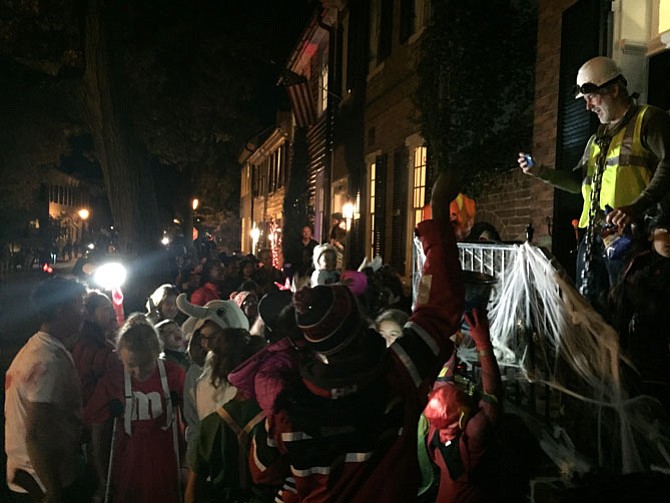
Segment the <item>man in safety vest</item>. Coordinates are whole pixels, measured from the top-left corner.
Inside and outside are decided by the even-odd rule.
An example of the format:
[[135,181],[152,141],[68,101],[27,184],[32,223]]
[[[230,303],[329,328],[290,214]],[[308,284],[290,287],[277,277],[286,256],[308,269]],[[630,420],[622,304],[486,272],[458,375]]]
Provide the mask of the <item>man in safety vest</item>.
[[524,173],[535,176],[556,187],[574,193],[582,192],[584,203],[578,226],[586,232],[580,244],[577,262],[577,283],[581,291],[597,308],[602,307],[610,285],[615,281],[623,265],[621,261],[605,259],[603,253],[602,226],[609,224],[621,231],[632,222],[640,221],[646,212],[661,203],[667,204],[670,192],[670,116],[660,109],[649,105],[637,105],[627,89],[627,82],[616,62],[610,58],[599,56],[589,60],[579,69],[574,90],[576,98],[584,98],[588,110],[598,115],[600,126],[588,142],[581,160],[574,170],[582,173],[583,178],[581,182],[568,173],[550,168],[535,162],[531,156],[523,152],[519,153],[518,162]]

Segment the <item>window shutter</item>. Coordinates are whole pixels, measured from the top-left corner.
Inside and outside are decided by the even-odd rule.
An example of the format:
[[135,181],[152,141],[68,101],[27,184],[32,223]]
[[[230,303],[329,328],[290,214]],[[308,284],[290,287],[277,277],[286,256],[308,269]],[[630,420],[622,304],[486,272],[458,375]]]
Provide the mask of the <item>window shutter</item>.
[[[586,60],[603,53],[607,45],[607,17],[610,3],[606,0],[581,0],[563,12],[562,21],[558,111],[557,124],[556,169],[571,171],[580,159],[588,139],[597,126],[596,115],[585,110],[584,100],[574,98],[572,91],[578,69]],[[568,271],[575,272],[575,259],[571,252],[575,246],[574,229],[571,223],[573,219],[579,217],[583,203],[581,195],[570,194],[564,191],[556,190],[554,200],[553,245],[553,253]]]
[[668,75],[670,75],[670,51],[665,51],[651,57],[649,61],[649,68],[648,103],[659,107],[670,112],[670,85],[668,85]]
[[387,155],[385,154],[376,157],[375,201],[374,226],[374,239],[373,248],[375,255],[380,255],[383,257],[385,238],[386,235],[385,230],[386,215],[385,214],[386,202],[387,172]]
[[400,34],[399,39],[400,43],[405,43],[413,33],[413,27],[415,15],[414,8],[414,0],[401,0],[400,9]]
[[438,175],[437,167],[431,148],[429,147],[426,153],[426,184],[425,197],[424,204],[429,204],[430,202],[432,187],[436,180]]
[[409,165],[409,149],[406,147],[397,148],[394,154],[393,175],[392,227],[391,250],[391,264],[398,273],[404,273],[405,267],[406,235],[406,228],[408,200],[407,193]]
[[381,25],[377,59],[378,63],[388,58],[391,53],[392,45],[393,11],[393,1],[383,1],[381,8]]

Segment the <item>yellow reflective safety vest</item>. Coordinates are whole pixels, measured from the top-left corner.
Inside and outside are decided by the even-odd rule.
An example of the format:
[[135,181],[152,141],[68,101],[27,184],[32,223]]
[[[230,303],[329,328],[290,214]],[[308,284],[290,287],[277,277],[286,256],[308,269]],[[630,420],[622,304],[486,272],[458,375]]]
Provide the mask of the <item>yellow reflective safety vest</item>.
[[[612,139],[607,154],[607,159],[602,178],[599,206],[604,211],[607,205],[613,208],[624,206],[632,203],[649,184],[652,174],[649,164],[651,153],[642,146],[641,139],[641,124],[648,107],[644,105],[639,107],[638,111],[628,122]],[[579,222],[579,227],[584,228],[588,226],[591,188],[591,181],[595,172],[600,149],[596,143],[594,134],[590,139],[587,148],[589,152],[587,172],[582,185],[582,192],[584,203],[582,212]]]

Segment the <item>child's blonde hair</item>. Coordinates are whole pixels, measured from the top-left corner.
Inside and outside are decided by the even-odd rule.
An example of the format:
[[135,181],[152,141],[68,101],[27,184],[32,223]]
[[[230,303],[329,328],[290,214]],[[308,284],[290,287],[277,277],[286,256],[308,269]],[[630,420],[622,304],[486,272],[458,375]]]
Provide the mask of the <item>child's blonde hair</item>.
[[162,349],[162,344],[156,329],[146,318],[142,313],[133,313],[128,318],[126,322],[119,331],[116,345],[117,351],[124,349],[135,352],[151,352],[157,359]]

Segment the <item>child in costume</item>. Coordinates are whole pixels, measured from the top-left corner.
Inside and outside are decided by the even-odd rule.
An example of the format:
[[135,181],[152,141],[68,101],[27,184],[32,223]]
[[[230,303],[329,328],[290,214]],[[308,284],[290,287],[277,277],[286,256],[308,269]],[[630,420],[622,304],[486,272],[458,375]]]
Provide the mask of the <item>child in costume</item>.
[[440,481],[437,501],[442,503],[457,502],[494,502],[500,499],[497,490],[494,462],[495,430],[502,416],[502,383],[499,369],[491,344],[486,315],[475,308],[472,312],[465,315],[466,321],[471,328],[471,335],[475,342],[480,359],[483,391],[478,401],[473,396],[474,386],[463,386],[454,372],[455,356],[447,362],[435,383],[424,412],[429,424],[429,431],[427,439],[430,456],[440,469]]
[[162,343],[163,349],[161,356],[164,359],[179,364],[186,372],[190,365],[190,361],[186,351],[186,346],[184,334],[179,324],[173,320],[166,319],[160,322],[155,325]]
[[[133,314],[120,331],[117,342],[117,350],[121,363],[102,378],[83,413],[93,426],[92,432],[96,461],[101,487],[105,489],[108,482],[112,501],[120,503],[177,503],[182,499],[179,481],[179,460],[183,449],[177,409],[181,401],[184,384],[184,371],[178,364],[158,358],[161,350],[158,333],[142,314]],[[112,439],[104,439],[104,423],[115,415]]]
[[313,258],[314,271],[311,276],[311,286],[334,284],[340,280],[340,274],[337,268],[337,250],[332,244],[324,244],[314,247]]
[[[273,501],[276,488],[257,486],[251,483],[248,465],[248,456],[250,440],[256,427],[263,427],[263,420],[265,416],[257,402],[236,390],[235,398],[218,407],[201,421],[196,444],[191,461],[186,493],[186,503],[194,503],[200,501],[216,501],[222,503],[248,501]],[[254,354],[266,344],[262,337],[251,336],[247,330],[238,328],[225,328],[216,339],[207,357],[207,365],[212,368],[211,377],[214,386],[225,384],[230,387],[226,377],[232,369]]]
[[164,320],[174,320],[179,312],[176,303],[176,299],[180,292],[176,286],[171,284],[163,284],[158,287],[149,297],[146,303],[147,316],[151,322],[155,324]]
[[435,220],[419,223],[417,233],[426,258],[420,278],[416,305],[403,336],[388,348],[383,338],[368,326],[351,291],[344,285],[319,285],[297,291],[293,298],[296,324],[304,336],[304,353],[299,362],[299,379],[286,382],[262,428],[258,428],[252,442],[251,469],[255,481],[279,484],[290,481],[293,486],[280,494],[281,501],[327,501],[335,503],[403,503],[416,500],[419,483],[419,468],[416,454],[417,426],[430,386],[454,348],[450,337],[460,325],[464,304],[464,289],[455,238],[449,219],[448,206],[457,192],[446,174],[441,174],[433,188],[431,203]]
[[409,320],[409,314],[399,309],[385,309],[375,320],[375,328],[384,338],[388,347],[398,338],[402,336],[403,331],[403,327]]

